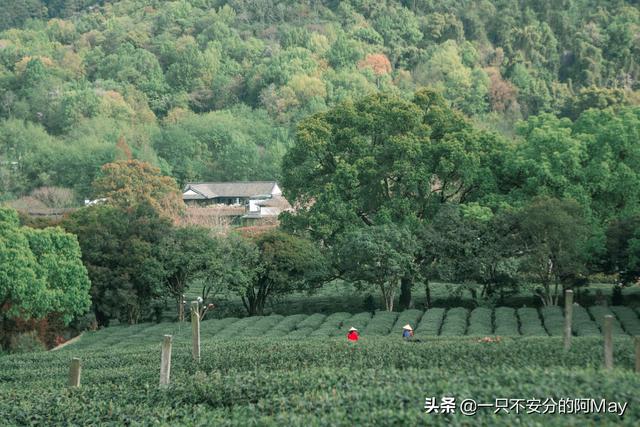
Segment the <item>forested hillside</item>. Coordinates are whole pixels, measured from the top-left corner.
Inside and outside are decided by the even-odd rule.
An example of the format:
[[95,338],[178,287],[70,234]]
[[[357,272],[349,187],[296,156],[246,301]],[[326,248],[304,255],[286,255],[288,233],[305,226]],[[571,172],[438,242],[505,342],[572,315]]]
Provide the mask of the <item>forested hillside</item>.
[[[0,0],[0,200],[17,199],[44,185],[72,188],[77,199],[91,196],[90,184],[103,164],[131,156],[155,164],[181,184],[188,180],[279,179],[282,159],[300,119],[347,99],[382,91],[410,99],[418,88],[427,85],[440,91],[448,102],[482,127],[498,131],[514,141],[517,155],[509,161],[512,178],[528,174],[515,191],[535,193],[540,186],[552,189],[548,193],[580,199],[595,198],[599,210],[636,202],[634,196],[638,157],[630,143],[638,139],[638,110],[631,107],[639,102],[640,14],[637,1],[571,0],[416,0],[408,1],[352,0],[348,1],[206,0],[161,1],[155,0],[92,1],[86,0]],[[612,188],[633,192],[624,201]],[[562,155],[554,157],[554,144],[562,144]],[[606,109],[602,112],[581,113],[589,108]]]

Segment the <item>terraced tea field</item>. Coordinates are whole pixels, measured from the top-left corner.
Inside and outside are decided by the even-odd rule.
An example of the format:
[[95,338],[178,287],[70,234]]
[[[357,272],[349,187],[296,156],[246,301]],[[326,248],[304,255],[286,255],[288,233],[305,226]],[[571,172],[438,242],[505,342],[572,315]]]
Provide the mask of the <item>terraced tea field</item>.
[[[203,322],[202,337],[242,339],[256,337],[295,339],[337,337],[346,335],[348,329],[353,326],[360,330],[362,339],[375,336],[400,336],[403,325],[408,324],[414,326],[416,339],[426,339],[437,336],[450,337],[464,336],[479,337],[494,335],[506,337],[529,336],[562,336],[564,320],[561,308],[553,306],[541,309],[499,307],[494,310],[483,308],[469,310],[460,307],[451,309],[435,308],[425,311],[407,310],[400,313],[379,311],[374,314],[367,312],[355,314],[339,312],[328,315],[320,314],[307,315],[299,314],[287,316],[277,315],[207,320]],[[613,307],[594,306],[587,309],[575,304],[573,320],[573,333],[577,336],[587,336],[600,335],[604,314],[614,314],[614,335],[640,335],[640,316],[638,311],[625,306]],[[165,324],[144,324],[133,328],[121,327],[111,328],[99,334],[90,334],[83,338],[83,345],[96,345],[105,347],[134,341],[151,334],[160,337],[166,328]],[[189,332],[189,326],[186,322],[182,327]]]
[[[115,327],[84,335],[80,340],[57,351],[0,357],[0,426],[34,425],[243,425],[343,426],[364,425],[618,425],[637,426],[640,422],[640,374],[633,373],[634,349],[631,336],[638,326],[638,312],[621,306],[610,309],[616,316],[618,334],[614,338],[614,370],[603,371],[603,353],[598,321],[590,316],[604,314],[602,307],[576,310],[572,350],[564,353],[556,324],[563,324],[557,310],[514,309],[432,309],[425,312],[410,310],[399,313],[345,313],[220,319],[201,322],[202,356],[199,364],[191,359],[191,325],[170,323]],[[476,415],[424,413],[425,398],[445,396],[491,404],[498,399],[594,399],[628,403],[623,416],[612,414],[528,414],[524,411],[494,414],[493,408],[478,408]],[[170,387],[159,389],[160,345],[164,333],[174,336]],[[82,361],[82,386],[76,390],[66,387],[70,359],[79,356]],[[406,343],[400,339],[400,327],[407,322],[415,326],[420,342]],[[349,344],[343,334],[353,324],[362,331],[362,340]],[[504,337],[500,342],[481,342],[478,337],[501,332]]]

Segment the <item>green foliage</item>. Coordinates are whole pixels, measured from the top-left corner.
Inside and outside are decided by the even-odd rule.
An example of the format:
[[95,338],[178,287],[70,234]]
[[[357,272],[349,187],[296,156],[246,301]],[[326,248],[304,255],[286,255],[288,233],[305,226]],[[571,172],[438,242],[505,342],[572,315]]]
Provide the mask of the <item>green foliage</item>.
[[88,271],[92,286],[91,291],[94,311],[99,324],[108,324],[109,319],[116,318],[123,322],[137,323],[139,319],[148,317],[151,301],[160,296],[164,275],[162,264],[158,257],[159,245],[163,237],[168,234],[170,227],[168,220],[161,218],[154,210],[140,206],[134,209],[123,211],[111,206],[99,205],[75,211],[64,223],[65,229],[77,235],[82,252],[83,261]]
[[73,319],[87,312],[91,303],[89,292],[91,285],[85,266],[82,264],[80,248],[77,239],[74,235],[65,232],[60,228],[48,228],[41,230],[26,228],[23,231],[38,265],[37,275],[45,281],[48,292],[47,301],[49,312],[60,313],[65,324],[69,324]]
[[[101,136],[102,146],[78,145],[73,135],[91,123],[115,122],[111,129],[135,128],[141,136],[139,158],[155,157],[156,151],[172,166],[175,180],[206,180],[208,174],[224,176],[228,170],[252,180],[277,172],[282,150],[262,150],[286,141],[287,137],[271,135],[292,126],[304,116],[333,106],[336,101],[383,89],[408,97],[414,88],[427,84],[441,88],[448,102],[468,114],[481,115],[492,109],[510,121],[544,112],[559,112],[575,120],[586,109],[637,103],[638,66],[634,32],[640,21],[637,4],[602,1],[585,6],[582,0],[568,0],[559,7],[551,3],[530,1],[504,4],[502,0],[491,0],[471,5],[461,2],[329,2],[295,4],[280,0],[263,3],[251,1],[152,2],[148,0],[120,0],[106,5],[85,0],[29,0],[19,2],[1,1],[0,34],[0,118],[31,122],[62,142],[45,148],[54,164],[37,172],[50,174],[48,183],[23,180],[22,172],[11,171],[11,191],[17,198],[42,185],[70,186],[66,178],[74,170],[63,158],[70,144],[85,156],[75,166],[82,165],[91,176],[82,184],[76,182],[81,197],[89,196],[88,184],[102,165],[113,160],[111,150],[119,137]],[[171,127],[176,112],[190,111],[208,118],[213,111],[246,111],[249,106],[258,115],[271,115],[266,122],[268,143],[245,138],[244,129],[233,136],[231,147],[206,150],[185,146],[176,132],[156,143],[158,127]],[[361,60],[374,53],[389,57],[392,72],[382,77],[361,66]],[[245,155],[252,168],[244,169],[224,165]],[[46,144],[40,143],[28,153],[40,155]],[[513,107],[505,114],[504,103],[493,101],[507,98]],[[189,154],[175,157],[184,148]]]
[[[638,409],[632,404],[639,381],[630,371],[633,367],[633,342],[627,338],[616,340],[616,369],[603,376],[600,370],[603,360],[600,338],[574,338],[571,352],[564,352],[560,338],[527,338],[484,344],[472,339],[446,339],[432,338],[425,342],[403,345],[399,336],[362,339],[355,345],[346,342],[345,337],[293,340],[255,337],[242,340],[231,334],[226,340],[208,331],[220,329],[226,320],[202,322],[203,348],[201,362],[197,365],[191,361],[190,329],[175,324],[141,325],[109,328],[84,335],[80,341],[56,352],[4,356],[0,360],[0,372],[7,373],[0,384],[0,421],[7,425],[24,424],[37,417],[56,424],[121,423],[129,422],[186,425],[210,423],[240,425],[259,419],[266,424],[309,425],[316,423],[335,425],[350,423],[354,416],[364,425],[390,424],[415,425],[424,422],[424,398],[410,397],[424,392],[425,384],[429,384],[429,393],[437,396],[470,393],[480,402],[489,403],[498,395],[552,396],[556,401],[562,396],[583,395],[630,402],[624,418],[633,424],[640,416]],[[611,414],[554,416],[522,413],[522,422],[559,426],[568,423],[620,423],[620,418]],[[159,344],[164,333],[173,334],[173,354],[170,392],[157,388]],[[66,386],[70,357],[80,357],[83,362],[82,388],[71,392],[60,392]],[[489,411],[479,411],[474,419],[484,425],[510,426],[513,420]],[[467,416],[456,413],[446,419],[434,418],[435,425],[469,422]],[[461,372],[451,372],[451,360],[455,361]],[[106,395],[113,404],[103,403]]]
[[392,311],[396,293],[400,280],[412,274],[414,253],[417,244],[408,230],[391,225],[381,225],[356,229],[343,235],[335,250],[336,265],[346,279],[359,283],[367,283],[375,285],[379,288],[387,311]]
[[467,309],[458,307],[447,310],[440,332],[440,335],[445,336],[459,336],[464,335],[467,330],[467,324],[469,313]]
[[494,334],[500,336],[510,336],[519,335],[518,328],[518,321],[516,315],[515,309],[508,307],[498,307],[495,311],[494,315],[495,317],[494,321],[495,327]]
[[564,321],[563,312],[561,308],[557,306],[546,306],[541,309],[542,318],[544,323],[544,326],[549,335],[554,336],[562,336],[564,329]]
[[[50,228],[39,230],[19,226],[16,212],[7,208],[0,208],[0,322],[13,318],[24,320],[43,318],[50,313],[58,313],[66,325],[74,318],[86,312],[89,307],[90,301],[88,293],[90,285],[85,267],[81,263],[79,246],[75,237],[66,233],[59,228]],[[9,340],[10,336],[3,336],[2,341]]]
[[389,334],[397,319],[399,314],[392,312],[376,312],[372,319],[368,323],[366,327],[361,333],[366,336],[371,335],[385,335]]
[[524,336],[546,336],[548,335],[542,325],[540,315],[537,309],[525,307],[517,309],[517,315],[519,319],[520,329],[520,333]]
[[493,331],[492,322],[492,311],[489,309],[480,307],[475,309],[470,313],[469,320],[469,326],[466,332],[466,335],[475,336],[473,335],[482,336],[487,336],[491,335]]
[[572,330],[577,336],[598,335],[601,333],[597,325],[591,318],[589,314],[585,308],[579,305],[574,304],[573,308],[572,319]]
[[415,330],[415,337],[430,336],[434,336],[439,334],[442,324],[445,312],[445,310],[441,308],[431,308],[425,312],[420,321],[420,322]]
[[621,335],[625,334],[625,333],[620,324],[619,320],[615,317],[613,312],[608,307],[600,306],[593,306],[589,308],[589,312],[592,317],[602,331],[604,331],[604,319],[605,315],[610,315],[614,316],[612,323],[613,326],[612,331],[613,335]]
[[[221,256],[221,243],[209,235],[209,230],[197,227],[183,227],[179,228],[172,228],[166,235],[162,236],[158,249],[158,260],[162,265],[164,276],[164,284],[169,294],[177,302],[178,310],[178,321],[184,320],[183,297],[190,284],[198,278],[206,277],[210,283],[213,275],[220,275],[221,267],[215,260]],[[207,296],[212,296],[211,292],[207,292]],[[208,302],[203,298],[204,304]]]
[[640,319],[636,313],[630,307],[620,306],[612,306],[611,310],[619,321],[624,329],[627,333],[633,336],[640,336]]
[[19,334],[17,336],[11,337],[11,339],[8,346],[8,350],[12,353],[26,353],[41,352],[46,350],[45,346],[39,339],[36,331],[32,331]]
[[585,271],[586,246],[589,230],[583,216],[581,207],[573,201],[541,198],[535,200],[519,214],[520,218],[518,225],[522,246],[528,249],[523,266],[524,271],[530,274],[543,286],[539,291],[540,297],[545,305],[557,304],[559,294],[558,283],[566,284]]
[[241,238],[233,238],[229,241],[228,266],[229,275],[226,279],[228,288],[242,298],[243,304],[250,315],[262,314],[266,303],[268,299],[289,293],[295,290],[311,290],[320,285],[327,272],[327,267],[324,256],[314,244],[308,240],[279,231],[272,231],[259,236],[253,241]]

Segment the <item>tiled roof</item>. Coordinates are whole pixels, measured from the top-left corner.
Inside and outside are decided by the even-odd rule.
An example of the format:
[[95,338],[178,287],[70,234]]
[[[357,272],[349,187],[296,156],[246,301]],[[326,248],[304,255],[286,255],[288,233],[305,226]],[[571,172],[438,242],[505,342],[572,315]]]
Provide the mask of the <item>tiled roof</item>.
[[[188,183],[185,188],[184,193],[190,193],[185,195],[184,198],[199,199],[208,199],[220,197],[248,197],[271,196],[278,183],[274,181],[252,181],[248,182],[222,182],[200,183]],[[192,194],[189,190],[196,194]]]

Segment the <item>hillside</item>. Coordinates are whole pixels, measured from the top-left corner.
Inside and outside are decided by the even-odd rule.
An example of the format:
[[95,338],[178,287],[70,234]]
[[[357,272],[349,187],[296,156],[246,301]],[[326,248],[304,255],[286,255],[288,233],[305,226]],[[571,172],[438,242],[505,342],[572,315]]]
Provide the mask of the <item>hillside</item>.
[[433,1],[339,1],[290,2],[275,0],[191,0],[173,1],[123,0],[111,2],[80,0],[32,0],[20,2],[0,1],[0,174],[0,199],[16,199],[39,187],[51,185],[72,188],[78,200],[91,196],[90,184],[101,165],[129,155],[156,164],[182,184],[187,181],[279,179],[281,156],[291,144],[292,132],[298,120],[348,99],[380,91],[410,97],[417,88],[428,85],[441,91],[450,104],[482,126],[514,136],[516,120],[547,112],[574,120],[586,109],[638,104],[639,45],[637,34],[640,18],[637,2],[593,0],[541,1],[537,0]]

